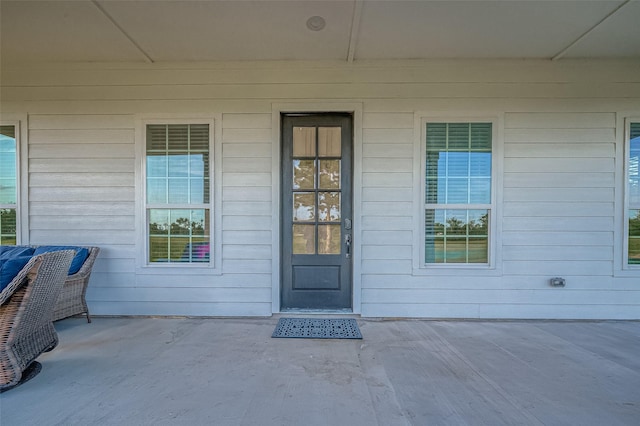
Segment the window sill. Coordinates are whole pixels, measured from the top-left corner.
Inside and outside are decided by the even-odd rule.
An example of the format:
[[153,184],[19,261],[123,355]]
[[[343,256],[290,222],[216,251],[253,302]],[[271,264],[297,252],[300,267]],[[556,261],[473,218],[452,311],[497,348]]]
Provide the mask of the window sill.
[[418,276],[476,276],[480,275],[485,276],[502,276],[502,271],[494,266],[488,265],[458,265],[454,266],[450,265],[444,266],[437,265],[433,266],[427,266],[419,268],[414,268],[411,275]]
[[136,271],[138,274],[145,275],[222,275],[222,272],[220,268],[216,268],[211,265],[196,265],[188,264],[172,263],[170,264],[158,264],[139,266]]

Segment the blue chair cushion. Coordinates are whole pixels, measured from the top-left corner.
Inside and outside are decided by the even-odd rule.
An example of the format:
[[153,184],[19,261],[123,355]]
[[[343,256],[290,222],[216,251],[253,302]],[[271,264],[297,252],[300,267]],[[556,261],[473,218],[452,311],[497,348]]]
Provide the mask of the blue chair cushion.
[[22,255],[20,256],[16,256],[9,258],[4,259],[0,259],[0,291],[7,287],[13,279],[24,267],[32,257],[31,255]]
[[53,251],[68,250],[75,250],[76,252],[68,272],[68,275],[72,275],[78,272],[81,268],[87,258],[89,254],[89,250],[83,247],[73,246],[40,246],[35,249],[33,255],[36,255]]
[[0,247],[0,260],[13,258],[19,256],[31,256],[34,252],[34,248],[26,246],[17,246],[5,245]]

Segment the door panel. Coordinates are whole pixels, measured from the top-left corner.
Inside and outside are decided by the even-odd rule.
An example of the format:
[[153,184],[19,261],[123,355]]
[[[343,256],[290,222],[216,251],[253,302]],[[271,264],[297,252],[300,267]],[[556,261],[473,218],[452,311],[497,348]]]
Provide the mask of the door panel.
[[352,213],[352,117],[347,114],[297,114],[282,116],[282,176],[281,237],[282,271],[281,304],[282,310],[301,309],[322,309],[327,310],[350,309],[352,305],[351,217]]

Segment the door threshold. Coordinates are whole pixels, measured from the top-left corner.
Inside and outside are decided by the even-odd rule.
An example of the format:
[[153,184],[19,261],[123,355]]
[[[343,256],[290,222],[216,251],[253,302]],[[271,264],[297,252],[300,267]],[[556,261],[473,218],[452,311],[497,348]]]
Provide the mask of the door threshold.
[[339,317],[358,318],[361,316],[358,314],[354,314],[351,309],[337,310],[326,310],[304,309],[285,309],[287,310],[282,310],[278,313],[274,313],[273,316],[277,318],[293,315],[297,317],[303,317],[307,316],[312,317],[324,316],[335,317]]

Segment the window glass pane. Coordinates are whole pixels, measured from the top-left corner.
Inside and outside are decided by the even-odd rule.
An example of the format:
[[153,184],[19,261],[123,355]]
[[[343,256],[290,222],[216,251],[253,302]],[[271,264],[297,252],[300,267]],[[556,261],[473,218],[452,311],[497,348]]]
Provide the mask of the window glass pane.
[[425,214],[425,263],[488,263],[488,237],[489,210],[437,209],[426,209]]
[[469,235],[482,236],[488,236],[489,226],[489,214],[488,210],[468,210],[468,227]]
[[187,204],[200,203],[209,203],[209,125],[204,124],[182,125],[147,125],[147,157],[146,161],[147,191],[147,202],[152,203]]
[[168,147],[170,151],[184,151],[188,150],[189,146],[189,125],[175,124],[167,126],[168,138]]
[[209,189],[208,180],[204,181],[201,179],[189,179],[190,187],[190,202],[194,204],[204,204],[209,202]]
[[316,157],[316,127],[293,127],[293,157]]
[[467,239],[461,238],[452,237],[450,238],[446,238],[443,250],[445,252],[441,255],[444,259],[444,263],[467,263]]
[[467,210],[445,210],[445,236],[456,235],[465,235],[468,233],[467,220]]
[[17,146],[15,136],[15,131],[14,126],[0,126],[0,204],[17,204]]
[[15,127],[16,126],[10,125],[2,125],[4,126],[0,126],[0,140],[2,139],[1,137],[4,136],[15,141],[16,134]]
[[446,169],[440,172],[450,177],[465,177],[469,176],[469,152],[448,152],[447,156]]
[[292,242],[293,246],[293,254],[315,254],[315,225],[309,225],[293,224],[293,238]]
[[189,146],[191,152],[197,151],[208,152],[209,150],[209,124],[191,124],[190,127],[190,141]]
[[489,204],[491,201],[491,178],[471,178],[470,183],[470,197],[469,202],[472,204]]
[[640,264],[640,210],[629,210],[629,220],[628,259],[628,263],[631,264],[636,265]]
[[16,215],[16,209],[8,209],[0,209],[0,245],[15,245],[16,243],[17,228]]
[[446,151],[447,147],[447,123],[428,123],[427,126],[426,138],[427,140],[427,150],[430,151],[440,152],[441,151]]
[[168,173],[167,156],[163,155],[148,155],[146,169],[148,177],[166,177]]
[[304,193],[293,193],[293,221],[315,221],[315,193],[308,192]]
[[170,153],[168,156],[168,177],[187,177],[189,174],[189,156],[185,153]]
[[468,238],[468,245],[467,249],[468,253],[467,263],[488,263],[488,238],[484,237],[476,237],[474,238]]
[[17,195],[16,178],[8,179],[0,179],[0,204],[17,204]]
[[320,127],[318,130],[318,157],[341,157],[341,127]]
[[315,160],[297,160],[293,159],[293,189],[315,189],[315,177],[316,175]]
[[209,161],[209,153],[192,153],[189,157],[189,168],[188,175],[192,177],[197,177],[204,178],[208,177],[209,173],[208,167]]
[[167,150],[167,125],[147,125],[146,140],[147,152],[159,151],[164,152]]
[[489,204],[491,200],[491,123],[428,123],[427,128],[427,142],[425,188],[425,198],[427,204]]
[[479,152],[471,152],[469,161],[470,169],[470,176],[481,177],[491,177],[491,153]]
[[463,178],[450,178],[447,182],[446,199],[446,203],[465,204],[469,202],[469,181],[467,177]]
[[341,230],[340,225],[318,225],[318,254],[340,254],[341,242]]
[[168,182],[168,200],[169,204],[185,204],[189,203],[189,180],[184,178],[171,178]]
[[628,179],[628,199],[630,210],[629,209],[628,234],[628,265],[640,265],[640,166],[640,123],[630,123],[630,130],[629,153],[627,167]]
[[480,151],[484,151],[491,152],[492,148],[491,144],[492,140],[492,123],[471,123],[470,128],[470,135],[471,151],[476,152]]
[[628,184],[629,202],[631,206],[640,206],[640,127],[640,123],[631,123],[630,128],[630,141],[629,148],[628,171],[629,180]]
[[319,220],[324,222],[331,221],[340,221],[341,213],[341,193],[337,192],[318,192],[318,212]]
[[210,256],[210,233],[208,228],[209,218],[209,210],[199,209],[191,210],[173,209],[149,209],[149,261],[168,263],[174,262],[187,263],[196,263],[209,262]]
[[446,156],[446,152],[432,152],[428,151],[426,155],[426,200],[427,204],[434,204],[439,202],[438,198],[440,194],[444,201],[445,188],[443,175],[444,176]]
[[167,202],[167,183],[166,179],[147,178],[147,202],[155,204]]
[[450,151],[469,151],[470,143],[470,125],[467,123],[452,123],[448,125],[448,132],[447,136],[448,140],[447,149]]

